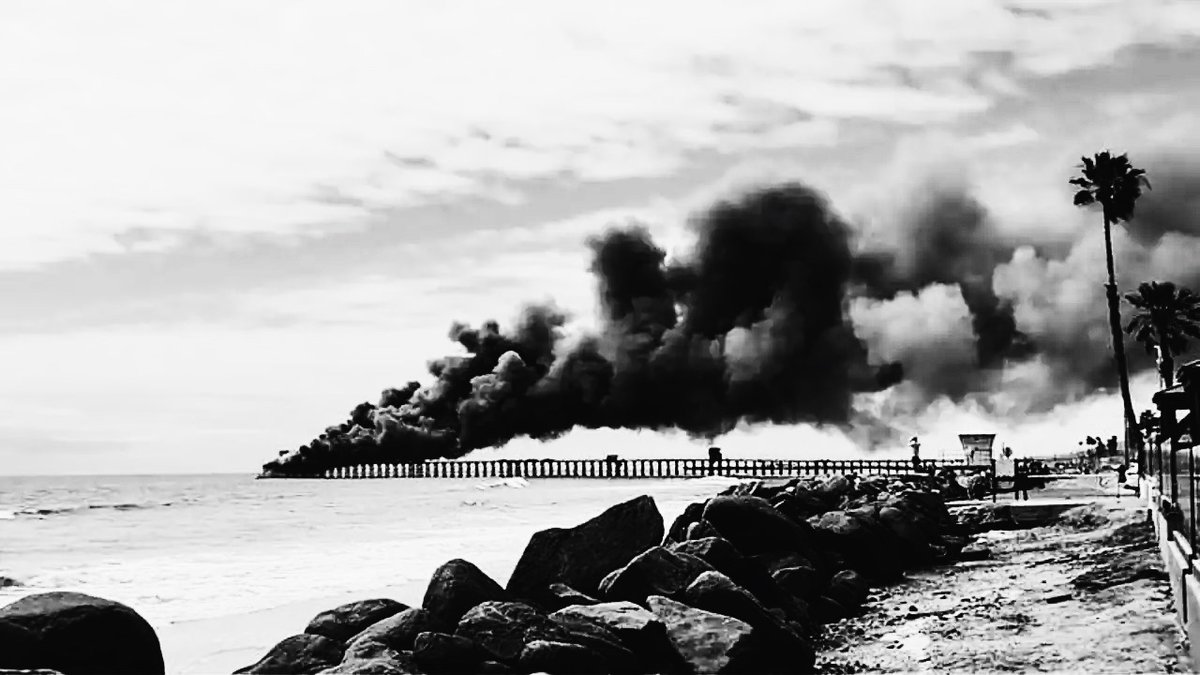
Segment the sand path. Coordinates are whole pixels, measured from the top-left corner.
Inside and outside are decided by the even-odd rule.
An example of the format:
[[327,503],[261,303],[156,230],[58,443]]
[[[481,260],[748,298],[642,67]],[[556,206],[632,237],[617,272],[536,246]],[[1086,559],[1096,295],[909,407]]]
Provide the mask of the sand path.
[[819,648],[818,667],[826,673],[879,672],[943,672],[1020,671],[1106,673],[1187,672],[1193,670],[1172,612],[1169,591],[1150,525],[1134,499],[1106,499],[1071,513],[1063,524],[1027,530],[983,533],[977,540],[992,549],[992,558],[912,573],[905,582],[874,591],[864,613],[828,627]]

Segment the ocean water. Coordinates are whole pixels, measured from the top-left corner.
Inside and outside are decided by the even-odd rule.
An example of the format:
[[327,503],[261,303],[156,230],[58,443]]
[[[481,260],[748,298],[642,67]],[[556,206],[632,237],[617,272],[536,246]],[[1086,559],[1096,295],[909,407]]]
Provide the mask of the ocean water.
[[381,593],[409,604],[419,604],[427,579],[438,565],[456,556],[467,559],[504,584],[531,534],[539,529],[576,525],[615,503],[646,493],[654,497],[668,524],[688,503],[711,495],[733,481],[721,477],[690,480],[529,480],[516,479],[344,480],[258,480],[242,475],[190,476],[0,477],[0,575],[16,579],[22,586],[0,589],[0,605],[34,591],[74,590],[120,601],[138,610],[161,634],[169,672],[225,672],[287,635],[301,630],[313,612],[341,601]]

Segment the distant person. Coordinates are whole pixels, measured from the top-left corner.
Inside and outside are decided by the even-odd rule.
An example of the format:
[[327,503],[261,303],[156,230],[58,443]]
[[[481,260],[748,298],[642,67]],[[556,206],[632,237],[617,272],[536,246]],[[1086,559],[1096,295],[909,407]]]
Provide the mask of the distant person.
[[1001,453],[995,460],[995,468],[994,479],[996,482],[996,489],[999,491],[1006,491],[1011,488],[1016,498],[1017,491],[1017,481],[1016,462],[1011,448],[1005,446]]
[[920,445],[918,438],[914,436],[910,440],[909,444],[912,451],[912,456],[911,461],[914,472],[920,472],[921,460],[919,455]]

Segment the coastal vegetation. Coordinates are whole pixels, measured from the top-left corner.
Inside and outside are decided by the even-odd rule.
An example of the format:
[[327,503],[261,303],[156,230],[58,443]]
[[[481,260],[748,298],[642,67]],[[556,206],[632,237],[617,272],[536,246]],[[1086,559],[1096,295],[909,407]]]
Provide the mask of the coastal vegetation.
[[1133,167],[1126,155],[1113,155],[1107,150],[1090,157],[1082,157],[1081,176],[1072,178],[1069,183],[1078,187],[1073,199],[1076,206],[1101,205],[1102,209],[1107,277],[1106,293],[1114,359],[1119,380],[1125,422],[1126,458],[1128,462],[1128,445],[1141,446],[1141,437],[1129,387],[1129,370],[1124,347],[1112,242],[1112,225],[1133,218],[1136,203],[1144,187],[1150,188],[1144,170]]
[[1164,387],[1172,387],[1175,382],[1174,357],[1185,352],[1188,347],[1188,339],[1200,339],[1200,296],[1185,288],[1179,288],[1172,282],[1143,282],[1136,293],[1126,294],[1126,299],[1137,311],[1124,330],[1145,346],[1147,353],[1156,355],[1161,380]]

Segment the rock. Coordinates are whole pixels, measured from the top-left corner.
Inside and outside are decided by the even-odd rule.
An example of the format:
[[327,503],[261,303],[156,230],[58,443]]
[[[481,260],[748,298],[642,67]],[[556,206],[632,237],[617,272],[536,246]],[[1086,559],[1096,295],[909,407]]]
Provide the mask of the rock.
[[932,550],[930,546],[934,540],[918,523],[919,516],[904,508],[900,508],[896,505],[885,505],[879,509],[878,513],[880,522],[891,531],[900,543],[895,553],[900,556],[906,565],[913,565],[926,563],[932,560]]
[[702,573],[687,587],[680,600],[695,608],[740,619],[757,628],[769,627],[778,623],[779,619],[769,614],[765,606],[744,589],[719,572],[712,571]]
[[817,572],[810,566],[804,566],[784,567],[772,573],[772,578],[780,588],[798,598],[809,600],[817,595],[821,589]]
[[622,601],[588,605],[579,605],[567,607],[552,614],[551,619],[562,623],[569,618],[594,622],[611,632],[651,672],[680,672],[684,665],[667,636],[665,624],[651,612],[631,602]]
[[413,652],[413,660],[424,671],[433,675],[469,674],[476,672],[483,662],[490,659],[490,654],[473,641],[463,636],[432,632],[422,632],[415,640]]
[[992,553],[990,549],[984,545],[977,543],[971,543],[962,548],[957,555],[959,559],[965,561],[972,561],[985,560],[991,558]]
[[384,619],[373,624],[351,638],[348,642],[349,647],[359,640],[368,640],[381,643],[397,651],[411,650],[415,639],[418,634],[429,629],[428,618],[424,608],[409,608]]
[[831,511],[809,520],[813,527],[821,536],[826,545],[843,554],[848,565],[856,570],[880,579],[889,580],[897,578],[904,566],[904,561],[895,554],[894,536],[876,519],[872,519],[862,510],[848,511]]
[[720,536],[720,532],[708,521],[702,519],[689,525],[685,537],[686,540],[700,539]]
[[832,576],[825,594],[847,609],[859,607],[866,601],[869,591],[869,587],[861,575],[852,570],[843,570]]
[[0,620],[0,668],[19,670],[38,668],[47,662],[47,656],[43,652],[39,635],[13,622]]
[[548,590],[550,598],[545,606],[551,611],[574,605],[592,605],[600,603],[600,600],[576,590],[565,584],[559,583],[554,583],[549,585]]
[[703,518],[713,524],[717,530],[741,552],[746,555],[784,552],[799,553],[815,563],[822,559],[819,549],[815,547],[816,537],[808,523],[795,523],[774,508],[766,501],[756,497],[716,497],[708,501]]
[[705,502],[696,502],[688,505],[684,510],[673,522],[666,536],[667,541],[675,542],[684,541],[687,537],[687,532],[690,525],[700,520],[705,506]]
[[411,661],[403,659],[399,661],[380,658],[345,661],[336,666],[319,671],[317,675],[410,675],[417,672],[412,666]]
[[789,654],[792,665],[800,671],[810,671],[815,661],[815,652],[806,641],[785,622],[785,618],[772,613],[752,595],[719,572],[706,572],[698,577],[687,589],[683,595],[683,601],[695,608],[742,620],[751,625],[764,643],[769,645],[772,653]]
[[499,662],[489,660],[481,663],[475,672],[480,675],[490,674],[501,675],[506,675],[514,672],[511,668]]
[[807,489],[798,489],[792,492],[782,494],[771,500],[771,506],[792,521],[797,523],[804,522],[809,518],[822,513],[829,509],[828,505],[819,497]]
[[16,669],[0,668],[0,675],[65,675],[59,671],[37,668],[39,669]]
[[483,602],[508,600],[508,595],[502,587],[471,563],[461,559],[454,559],[440,566],[432,576],[424,596],[423,605],[430,627],[437,631],[451,632],[466,612]]
[[670,596],[682,592],[700,573],[714,569],[711,565],[690,554],[673,552],[661,546],[656,546],[640,554],[623,567],[614,571],[600,583],[600,595],[610,601],[626,600],[641,604],[650,595]]
[[515,596],[547,604],[553,599],[548,591],[548,583],[560,582],[589,595],[596,592],[600,582],[609,572],[623,566],[640,553],[662,541],[664,533],[663,520],[652,497],[642,496],[614,506],[581,525],[568,529],[554,528],[535,533],[526,547],[513,572],[508,584],[508,591]]
[[741,620],[697,609],[661,596],[652,596],[646,600],[649,608],[665,625],[668,636],[676,650],[688,665],[691,671],[698,673],[742,673],[765,672],[761,665],[761,649],[752,627]]
[[854,490],[854,482],[848,477],[844,475],[833,475],[818,483],[812,489],[813,493],[824,501],[831,507],[838,507],[844,499],[850,498]]
[[381,659],[391,661],[398,661],[401,657],[401,652],[375,640],[367,639],[361,639],[350,643],[346,648],[342,658],[342,662]]
[[164,664],[159,641],[152,627],[136,612],[123,604],[79,593],[53,592],[27,596],[0,609],[0,621],[17,625],[36,635],[46,660],[38,666],[54,669],[70,675],[100,672],[113,675],[128,673],[155,675],[164,673]]
[[601,675],[605,673],[615,672],[604,667],[592,650],[576,644],[541,640],[534,640],[525,645],[519,658],[518,667],[522,672],[570,675]]
[[375,623],[406,610],[408,606],[391,599],[369,599],[345,604],[320,613],[311,620],[305,629],[305,633],[320,635],[343,642],[347,641]]
[[717,537],[709,537],[675,544],[670,547],[673,552],[691,554],[704,561],[755,596],[765,606],[782,607],[781,589],[760,562],[750,559],[743,555],[727,540]]
[[506,663],[515,663],[527,643],[537,640],[558,641],[570,641],[568,631],[545,615],[527,604],[512,602],[488,601],[475,606],[462,617],[455,631],[455,635],[469,639],[492,655],[493,659]]
[[633,654],[622,646],[619,639],[599,625],[589,622],[585,625],[556,621],[526,604],[511,602],[486,602],[470,610],[459,623],[455,634],[472,640],[500,662],[513,663],[518,662],[526,645],[534,641],[561,642],[574,644],[587,648],[607,669],[625,671],[634,666]]
[[18,580],[11,577],[4,576],[0,576],[0,588],[17,587],[23,585]]
[[264,657],[254,664],[234,671],[235,675],[240,674],[293,674],[306,675],[337,666],[343,657],[344,646],[341,642],[319,635],[304,633],[286,638],[272,647]]
[[570,638],[565,641],[582,646],[593,652],[593,658],[602,664],[602,668],[607,671],[621,673],[634,672],[638,667],[637,660],[631,650],[627,649],[618,637],[601,624],[581,617],[560,614],[550,619],[568,631]]

